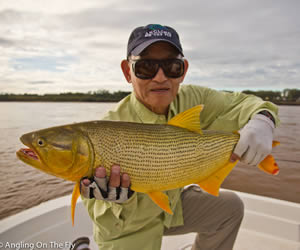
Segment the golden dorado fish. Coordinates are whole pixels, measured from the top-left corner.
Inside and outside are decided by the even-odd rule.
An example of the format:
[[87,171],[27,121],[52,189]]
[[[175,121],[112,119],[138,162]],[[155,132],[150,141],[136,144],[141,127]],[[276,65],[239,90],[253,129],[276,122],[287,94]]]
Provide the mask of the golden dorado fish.
[[[228,161],[239,138],[240,134],[216,131],[201,131],[200,126],[200,113],[203,107],[199,105],[177,115],[164,125],[158,124],[146,124],[116,121],[93,121],[55,127],[41,130],[23,135],[20,139],[28,148],[19,150],[16,155],[24,162],[46,173],[68,180],[76,182],[72,197],[72,219],[74,224],[74,216],[76,201],[80,194],[79,187],[81,178],[85,176],[91,177],[95,168],[100,165],[105,167],[108,174],[112,165],[116,164],[120,165],[122,171],[130,176],[132,190],[148,194],[155,203],[168,213],[172,213],[167,195],[161,191],[179,188],[189,184],[195,183],[212,195],[217,195],[221,184],[236,164]],[[263,170],[272,174],[277,174],[279,170],[273,156],[268,156],[258,166]],[[274,145],[279,144],[274,141]]]

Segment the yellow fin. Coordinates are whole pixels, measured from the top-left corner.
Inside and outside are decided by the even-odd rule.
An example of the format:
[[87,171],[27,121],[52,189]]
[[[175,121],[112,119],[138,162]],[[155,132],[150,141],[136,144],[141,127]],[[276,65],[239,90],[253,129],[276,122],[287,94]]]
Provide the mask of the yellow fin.
[[204,106],[205,105],[198,105],[178,114],[169,121],[168,122],[167,124],[170,125],[187,129],[191,131],[196,132],[200,134],[202,134],[202,131],[200,125],[200,113],[202,110]]
[[[273,156],[272,155],[268,155],[263,161],[259,163],[258,167],[263,171],[269,174],[273,175],[277,175],[279,172],[279,168]],[[272,143],[272,147],[275,147],[281,143],[278,141],[273,141]]]
[[222,168],[204,180],[198,183],[197,183],[202,189],[211,194],[215,196],[218,196],[219,194],[219,190],[221,185],[225,179],[229,174],[237,163],[239,161],[237,160],[234,162],[229,162]]
[[169,200],[167,195],[162,192],[156,191],[158,192],[153,192],[147,193],[149,196],[153,201],[156,204],[165,211],[170,214],[174,214],[173,213],[169,205]]
[[263,171],[269,174],[273,175],[277,175],[279,172],[279,168],[272,155],[268,155],[263,161],[259,163],[258,167]]
[[71,211],[72,223],[73,227],[74,225],[75,209],[77,200],[80,195],[80,182],[77,182],[74,187],[72,195],[71,206]]

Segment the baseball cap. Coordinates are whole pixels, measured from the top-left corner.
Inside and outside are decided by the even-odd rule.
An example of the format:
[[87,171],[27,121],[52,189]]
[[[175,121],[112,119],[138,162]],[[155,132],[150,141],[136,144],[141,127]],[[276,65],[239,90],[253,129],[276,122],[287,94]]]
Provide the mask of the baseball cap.
[[162,41],[167,42],[174,46],[183,56],[183,53],[178,33],[172,28],[167,26],[163,26],[159,24],[147,24],[149,25],[138,27],[133,30],[129,38],[127,49],[127,59],[131,55],[137,56],[150,45],[156,42]]

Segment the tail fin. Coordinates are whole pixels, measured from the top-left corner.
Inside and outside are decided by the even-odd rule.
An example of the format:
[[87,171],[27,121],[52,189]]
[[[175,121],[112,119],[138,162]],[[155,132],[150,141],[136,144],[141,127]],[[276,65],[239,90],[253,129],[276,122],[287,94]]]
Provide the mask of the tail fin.
[[279,168],[276,162],[275,161],[274,157],[272,155],[268,155],[258,166],[261,170],[269,174],[276,175],[279,173]]
[[[279,173],[279,168],[273,156],[272,155],[268,155],[258,166],[261,170],[269,174],[276,175]],[[272,147],[274,147],[280,144],[278,141],[273,141]]]

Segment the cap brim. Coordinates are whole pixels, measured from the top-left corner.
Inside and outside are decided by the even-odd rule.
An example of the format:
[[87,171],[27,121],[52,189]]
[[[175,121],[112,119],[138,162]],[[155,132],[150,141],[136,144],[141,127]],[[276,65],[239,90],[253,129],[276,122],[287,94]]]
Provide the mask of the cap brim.
[[162,41],[162,42],[166,42],[174,46],[183,57],[184,55],[181,50],[177,45],[172,42],[168,40],[162,39],[152,39],[154,40],[150,40],[142,43],[132,50],[130,54],[131,55],[137,56],[148,47],[154,43]]

